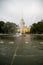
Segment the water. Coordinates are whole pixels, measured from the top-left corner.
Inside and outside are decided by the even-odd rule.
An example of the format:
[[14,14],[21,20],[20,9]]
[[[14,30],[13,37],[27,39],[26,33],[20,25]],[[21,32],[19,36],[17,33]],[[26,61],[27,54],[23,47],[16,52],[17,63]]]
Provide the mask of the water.
[[23,36],[19,36],[5,35],[0,35],[0,65],[43,65],[43,35],[37,35],[39,34],[33,35],[35,34],[31,35],[33,34],[29,35],[31,34]]

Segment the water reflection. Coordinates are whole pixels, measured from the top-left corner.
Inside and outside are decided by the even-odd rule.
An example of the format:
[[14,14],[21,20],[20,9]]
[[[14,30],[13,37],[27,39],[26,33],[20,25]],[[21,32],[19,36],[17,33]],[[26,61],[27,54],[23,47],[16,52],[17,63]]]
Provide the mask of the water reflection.
[[0,65],[22,65],[20,64],[25,65],[33,65],[31,64],[36,65],[42,65],[43,63],[43,35],[28,35],[16,37],[17,36],[13,37],[15,36],[1,35],[0,36]]
[[35,35],[31,35],[32,39],[32,40],[36,40],[43,41],[43,34],[33,34]]

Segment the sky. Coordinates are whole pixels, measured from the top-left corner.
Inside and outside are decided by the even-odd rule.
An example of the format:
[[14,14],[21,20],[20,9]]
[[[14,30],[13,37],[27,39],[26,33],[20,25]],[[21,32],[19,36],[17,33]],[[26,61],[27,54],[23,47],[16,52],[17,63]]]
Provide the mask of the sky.
[[7,21],[13,22],[20,25],[21,19],[23,17],[26,24],[28,26],[32,25],[32,24],[37,22],[41,20],[43,20],[43,0],[0,0],[0,20],[2,20],[6,22]]

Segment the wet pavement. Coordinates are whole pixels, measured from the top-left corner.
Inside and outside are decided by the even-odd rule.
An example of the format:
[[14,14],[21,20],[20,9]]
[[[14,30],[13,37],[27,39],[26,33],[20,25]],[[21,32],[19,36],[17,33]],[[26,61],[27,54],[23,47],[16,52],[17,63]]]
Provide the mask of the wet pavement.
[[19,36],[18,37],[10,36],[6,35],[8,36],[5,35],[5,36],[0,35],[0,65],[43,65],[43,34],[42,36],[40,35],[33,35]]

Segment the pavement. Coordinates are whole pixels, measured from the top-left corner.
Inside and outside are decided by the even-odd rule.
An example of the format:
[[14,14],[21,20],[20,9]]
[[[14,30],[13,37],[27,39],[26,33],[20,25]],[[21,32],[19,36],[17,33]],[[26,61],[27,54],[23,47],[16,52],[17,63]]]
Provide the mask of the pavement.
[[24,37],[24,36],[13,38],[15,37],[11,38],[7,38],[7,37],[3,39],[2,37],[0,40],[0,65],[43,65],[43,40],[41,41],[42,40],[37,41],[39,40],[35,40],[31,39],[31,36],[29,35],[27,36]]

